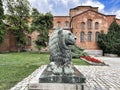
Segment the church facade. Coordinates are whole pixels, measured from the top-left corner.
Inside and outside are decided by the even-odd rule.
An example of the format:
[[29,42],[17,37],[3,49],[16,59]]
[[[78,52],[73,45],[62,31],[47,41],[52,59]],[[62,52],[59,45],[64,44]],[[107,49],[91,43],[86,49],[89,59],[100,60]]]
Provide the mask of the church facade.
[[115,20],[116,20],[118,24],[120,24],[120,20],[115,17],[117,16],[113,15],[106,15],[99,12],[98,11],[98,7],[84,6],[79,6],[74,8],[73,8],[69,10],[69,16],[54,16],[54,22],[53,20],[54,25],[53,29],[62,28],[68,30],[69,30],[74,33],[73,34],[77,36],[76,45],[80,46],[80,47],[85,49],[86,50],[90,51],[94,50],[92,51],[100,50],[97,44],[98,36],[101,31],[105,31],[103,32],[106,33],[108,32],[108,29],[111,23]]

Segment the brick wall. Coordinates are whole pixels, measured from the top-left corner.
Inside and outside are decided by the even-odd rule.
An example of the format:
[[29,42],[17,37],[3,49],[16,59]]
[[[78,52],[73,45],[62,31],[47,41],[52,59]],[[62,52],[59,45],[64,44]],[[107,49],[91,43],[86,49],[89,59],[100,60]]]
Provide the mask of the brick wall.
[[70,17],[68,16],[54,16],[53,27],[54,29],[58,28],[57,23],[60,22],[60,28],[65,28],[65,23],[67,20],[69,24],[70,22]]
[[120,19],[116,19],[117,22],[120,26]]
[[8,32],[5,36],[5,38],[3,42],[0,47],[0,52],[4,51],[5,52],[9,52],[10,47],[9,38],[9,34]]

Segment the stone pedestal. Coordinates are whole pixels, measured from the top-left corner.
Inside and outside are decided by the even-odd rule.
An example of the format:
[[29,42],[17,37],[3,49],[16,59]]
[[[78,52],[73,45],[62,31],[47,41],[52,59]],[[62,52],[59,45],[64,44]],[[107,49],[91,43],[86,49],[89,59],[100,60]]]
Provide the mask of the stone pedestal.
[[74,67],[73,66],[74,72],[74,74],[70,75],[63,74],[61,75],[54,75],[53,72],[48,70],[49,66],[48,66],[41,75],[39,79],[39,83],[85,83],[85,77],[81,74],[83,73],[81,73]]
[[66,74],[58,75],[54,75],[53,72],[48,70],[49,66],[47,66],[45,70],[44,70],[40,76],[39,81],[38,83],[32,83],[28,85],[28,87],[29,89],[27,90],[84,90],[85,78],[82,74],[83,73],[80,73],[74,66],[73,68],[75,72],[73,73],[75,74],[69,75],[64,75]]
[[75,72],[73,75],[55,75],[50,71],[48,70],[49,66],[46,67],[46,68],[40,76],[39,81],[39,83],[33,83],[28,85],[29,90],[84,90],[85,78],[75,67],[73,68]]
[[58,83],[40,83],[38,84],[30,84],[29,86],[29,90],[84,90],[84,88],[82,84],[72,84]]

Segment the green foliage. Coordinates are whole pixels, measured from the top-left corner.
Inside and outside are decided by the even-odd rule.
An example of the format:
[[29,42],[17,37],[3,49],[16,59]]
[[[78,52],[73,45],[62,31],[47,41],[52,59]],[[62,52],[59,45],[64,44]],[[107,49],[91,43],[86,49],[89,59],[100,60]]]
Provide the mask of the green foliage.
[[74,58],[80,58],[80,56],[89,55],[85,52],[83,51],[85,50],[75,45],[71,45],[70,47],[71,49],[73,59]]
[[5,27],[3,22],[4,21],[0,20],[0,46],[4,40],[5,34],[6,30],[5,32]]
[[2,0],[0,0],[0,20],[4,18],[4,12]]
[[108,51],[106,47],[107,41],[106,33],[105,35],[103,31],[101,31],[101,34],[99,34],[97,43],[99,47],[104,51],[102,52],[107,52]]
[[38,38],[35,42],[36,46],[40,52],[41,48],[43,48],[47,46],[45,42],[44,41],[44,36],[38,36]]
[[3,7],[2,0],[0,0],[0,44],[4,41],[5,31],[5,26],[3,22],[4,16],[4,11]]
[[32,31],[38,30],[37,31],[41,34],[37,37],[39,38],[35,41],[35,43],[39,50],[41,47],[46,47],[48,42],[48,37],[49,39],[48,35],[49,31],[53,26],[53,15],[50,13],[42,14],[37,11],[37,9],[33,9],[32,15],[33,19],[31,26]]
[[120,55],[120,51],[119,53],[120,47],[120,27],[117,23],[116,21],[113,21],[110,26],[107,34],[104,34],[102,31],[98,38],[98,42],[97,42],[99,47],[105,52],[103,53],[109,53],[116,54]]
[[29,28],[28,24],[29,14],[30,9],[29,8],[30,4],[29,4],[28,0],[6,0],[7,9],[7,13],[6,18],[10,26],[11,33],[15,35],[16,36],[17,44],[18,48],[21,48],[25,46],[26,42],[26,37],[25,33],[29,33],[30,32],[28,26]]
[[32,8],[32,15],[33,19],[37,18],[39,15],[40,14],[36,8]]

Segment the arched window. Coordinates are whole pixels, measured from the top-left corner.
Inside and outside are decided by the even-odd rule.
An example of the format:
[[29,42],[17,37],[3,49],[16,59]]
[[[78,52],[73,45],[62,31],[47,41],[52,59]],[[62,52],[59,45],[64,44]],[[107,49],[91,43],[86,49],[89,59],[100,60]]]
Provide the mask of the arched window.
[[60,28],[61,26],[61,22],[59,20],[57,23],[57,28]]
[[80,25],[81,29],[85,29],[85,23],[83,22],[81,22],[81,27]]
[[84,32],[81,32],[80,35],[80,41],[83,42],[84,42]]
[[88,29],[91,29],[92,27],[92,20],[90,19],[88,19]]
[[69,27],[69,22],[67,21],[65,21],[65,27]]
[[96,32],[95,35],[95,41],[98,41],[98,38],[99,32]]
[[92,41],[92,32],[88,32],[88,41]]
[[98,29],[99,27],[99,23],[97,22],[95,22],[95,29]]

